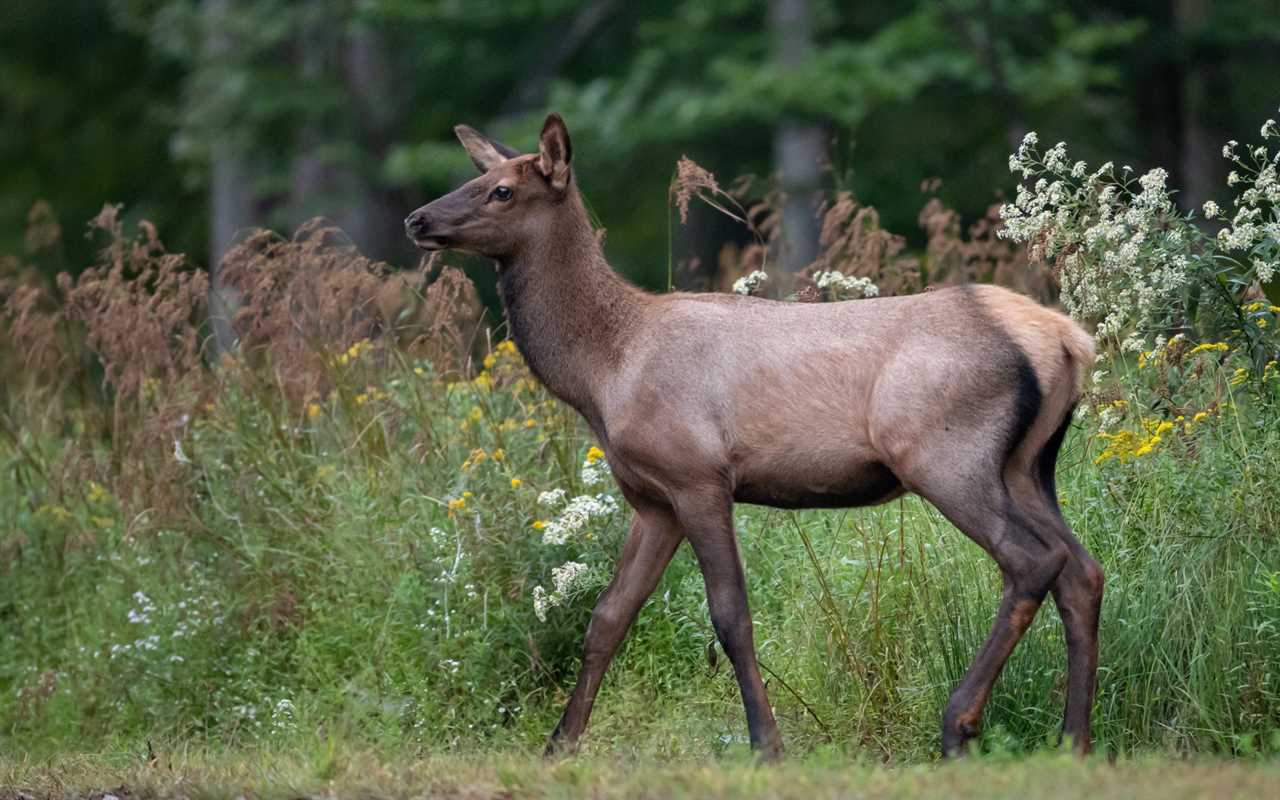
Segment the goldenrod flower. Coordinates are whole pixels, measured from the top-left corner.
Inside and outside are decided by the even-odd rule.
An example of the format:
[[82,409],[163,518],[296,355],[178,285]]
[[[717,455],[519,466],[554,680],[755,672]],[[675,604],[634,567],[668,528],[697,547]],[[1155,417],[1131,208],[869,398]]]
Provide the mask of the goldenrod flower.
[[1197,345],[1188,352],[1188,355],[1194,355],[1201,352],[1212,351],[1228,351],[1228,345],[1223,342],[1217,342],[1215,343],[1202,343]]
[[534,520],[532,523],[532,527],[537,530],[540,530],[546,527],[546,523],[541,520]]
[[529,429],[536,427],[537,424],[535,420],[531,418],[529,418],[524,421],[524,428]]
[[589,448],[589,449],[586,455],[586,460],[587,464],[593,464],[598,460],[604,457],[605,453],[597,447],[593,446]]
[[513,489],[519,488],[522,484],[522,480],[518,477],[514,477],[510,479],[510,484]]
[[448,501],[448,512],[450,517],[454,516],[455,512],[465,509],[466,505],[466,500],[462,497],[454,499]]
[[483,360],[483,366],[485,370],[491,369],[496,363],[496,357],[493,353],[489,353]]
[[313,402],[308,404],[306,411],[308,418],[313,420],[320,416],[322,412],[321,406],[318,404]]
[[505,458],[505,452],[503,448],[499,448],[494,450],[491,456],[495,462],[502,462]]

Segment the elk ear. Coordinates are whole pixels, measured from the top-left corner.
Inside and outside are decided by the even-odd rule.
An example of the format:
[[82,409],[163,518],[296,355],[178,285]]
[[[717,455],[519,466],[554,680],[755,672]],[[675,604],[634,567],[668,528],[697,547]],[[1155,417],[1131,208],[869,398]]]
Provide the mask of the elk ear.
[[549,182],[555,191],[564,191],[570,179],[570,164],[572,152],[568,131],[561,117],[553,111],[546,119],[540,138],[537,169]]
[[489,138],[467,125],[458,125],[453,129],[456,135],[468,153],[475,166],[483,173],[487,172],[500,164],[507,159],[521,155],[518,151]]

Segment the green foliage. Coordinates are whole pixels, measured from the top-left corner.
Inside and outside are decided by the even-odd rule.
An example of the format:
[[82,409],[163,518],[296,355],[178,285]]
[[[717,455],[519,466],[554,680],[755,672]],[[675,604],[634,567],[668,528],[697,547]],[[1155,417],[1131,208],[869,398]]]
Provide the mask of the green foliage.
[[[533,523],[554,518],[538,493],[558,488],[581,493],[588,445],[572,418],[531,382],[509,347],[499,348],[474,380],[440,377],[427,365],[356,347],[336,355],[333,394],[299,407],[286,401],[272,382],[228,383],[179,436],[174,452],[192,500],[190,520],[159,522],[125,510],[107,485],[3,484],[11,534],[4,545],[0,685],[0,731],[25,749],[137,746],[141,741],[306,742],[326,731],[381,746],[534,748],[547,733],[574,678],[581,637],[595,593],[606,581],[625,526],[622,513],[595,516],[553,545]],[[1280,427],[1269,407],[1247,415],[1230,409],[1198,427],[1187,448],[1165,447],[1124,466],[1092,464],[1100,444],[1074,431],[1065,448],[1059,482],[1069,522],[1108,570],[1096,728],[1101,746],[1109,750],[1226,753],[1268,748],[1280,721],[1280,682],[1268,665],[1280,660],[1280,550],[1272,534],[1280,522],[1268,481],[1280,467]],[[940,708],[984,637],[999,593],[999,577],[988,559],[918,499],[839,514],[739,508],[738,526],[751,586],[761,659],[791,748],[800,753],[831,747],[901,762],[933,755]],[[609,678],[586,747],[694,756],[742,748],[743,730],[736,685],[714,647],[696,564],[682,552],[639,620]],[[987,715],[985,749],[1022,751],[1051,743],[1059,723],[1065,658],[1056,612],[1046,609],[1003,673]],[[568,559],[587,565],[586,575],[539,621],[532,592]],[[47,472],[57,464],[57,442],[38,443]]]
[[[341,174],[370,191],[359,206],[378,221],[373,252],[405,263],[413,257],[393,224],[409,209],[453,184],[470,169],[451,141],[450,127],[463,120],[528,147],[547,108],[565,113],[584,157],[579,174],[610,227],[610,244],[628,273],[647,285],[660,286],[664,237],[657,203],[665,177],[651,165],[670,162],[686,151],[721,174],[771,173],[773,127],[783,119],[811,119],[832,135],[831,160],[840,175],[856,171],[858,194],[881,209],[889,229],[912,231],[919,205],[911,188],[932,175],[948,175],[945,200],[973,219],[993,200],[990,176],[1011,142],[1030,127],[1060,131],[1091,153],[1120,149],[1137,161],[1134,142],[1177,142],[1185,122],[1228,130],[1274,104],[1265,82],[1250,78],[1274,69],[1276,26],[1248,0],[1213,3],[1204,29],[1189,35],[1171,16],[1144,3],[964,1],[861,3],[811,2],[812,52],[792,71],[778,68],[766,3],[725,0],[710,2],[414,2],[407,0],[290,3],[273,0],[78,0],[66,4],[18,2],[0,23],[0,246],[16,251],[26,210],[43,197],[72,232],[105,201],[123,202],[131,219],[151,218],[184,253],[203,254],[209,237],[210,188],[219,146],[242,157],[244,218],[232,222],[290,228],[314,214],[338,217],[351,200],[348,183],[309,187],[306,176]],[[1181,119],[1177,95],[1181,75],[1209,75],[1216,100],[1208,118]],[[89,247],[70,236],[68,257],[44,266],[48,272],[85,263]],[[694,240],[679,247],[706,262],[720,243]],[[359,42],[370,43],[376,58],[360,62]],[[1152,98],[1153,83],[1170,94]]]

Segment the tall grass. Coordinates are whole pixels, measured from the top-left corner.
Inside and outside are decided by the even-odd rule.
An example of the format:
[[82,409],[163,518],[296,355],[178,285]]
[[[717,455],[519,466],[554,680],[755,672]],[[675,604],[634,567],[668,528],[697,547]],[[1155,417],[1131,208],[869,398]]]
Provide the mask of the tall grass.
[[[552,727],[571,687],[592,602],[607,580],[627,522],[624,511],[596,514],[561,544],[545,544],[542,532],[557,512],[541,493],[616,494],[609,483],[593,487],[582,468],[591,443],[577,420],[536,385],[510,346],[473,347],[461,330],[466,291],[429,289],[388,312],[374,307],[388,277],[306,236],[293,242],[251,239],[243,253],[250,313],[237,320],[246,347],[214,368],[190,360],[186,349],[128,371],[131,357],[120,330],[115,351],[82,338],[94,325],[142,326],[158,314],[184,336],[201,323],[197,300],[164,308],[104,301],[140,294],[162,252],[151,231],[135,241],[111,225],[92,300],[64,281],[63,295],[11,278],[0,347],[10,379],[0,398],[0,736],[7,750],[145,749],[145,742],[222,745],[343,741],[431,750],[534,749]],[[1068,522],[1108,571],[1095,732],[1102,748],[1118,752],[1270,753],[1280,749],[1280,505],[1271,483],[1280,470],[1280,419],[1270,404],[1225,404],[1190,433],[1134,461],[1094,463],[1106,443],[1079,425],[1063,447],[1059,483]],[[759,655],[791,751],[832,750],[896,762],[933,758],[943,703],[987,633],[1000,592],[992,562],[922,501],[911,498],[875,509],[790,513],[741,505],[735,514],[749,576]],[[732,672],[716,649],[696,564],[682,547],[610,672],[586,741],[587,750],[698,757],[745,748],[745,728]],[[1065,648],[1055,609],[1047,606],[1003,672],[985,718],[984,749],[1021,752],[1054,742],[1064,700]],[[586,565],[586,573],[540,621],[531,597],[567,559]],[[37,330],[49,352],[24,346]]]

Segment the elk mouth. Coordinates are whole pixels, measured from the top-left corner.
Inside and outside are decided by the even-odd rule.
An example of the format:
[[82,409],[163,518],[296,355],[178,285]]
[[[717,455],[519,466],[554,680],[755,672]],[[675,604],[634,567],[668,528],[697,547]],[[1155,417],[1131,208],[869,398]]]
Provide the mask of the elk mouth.
[[415,238],[413,240],[416,247],[421,250],[431,252],[449,248],[449,241],[446,237],[440,236],[425,236],[427,237]]

